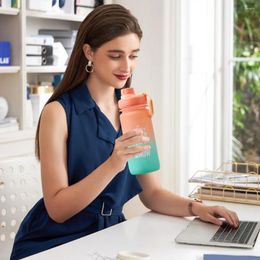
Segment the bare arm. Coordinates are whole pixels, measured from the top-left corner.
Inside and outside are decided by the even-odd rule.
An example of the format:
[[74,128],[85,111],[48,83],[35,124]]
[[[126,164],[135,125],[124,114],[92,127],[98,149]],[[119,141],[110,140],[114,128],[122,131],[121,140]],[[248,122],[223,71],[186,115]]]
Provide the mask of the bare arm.
[[125,145],[127,147],[132,143],[140,142],[141,132],[133,132],[120,137],[117,141],[112,155],[103,163],[86,177],[74,185],[68,186],[67,165],[67,153],[66,148],[67,134],[67,128],[66,115],[62,106],[57,102],[52,102],[45,107],[41,119],[39,139],[40,144],[41,166],[42,181],[44,201],[49,215],[53,220],[60,223],[65,221],[79,212],[92,202],[104,189],[108,184],[120,171],[124,169],[127,160],[131,157],[143,151],[148,148],[134,148],[124,149]]
[[139,175],[138,180],[141,185],[144,191],[139,195],[141,200],[145,206],[152,210],[163,214],[175,216],[191,216],[188,207],[189,203],[192,203],[192,207],[194,214],[198,216],[203,220],[211,222],[218,225],[223,224],[217,217],[224,217],[231,225],[238,226],[238,219],[237,215],[233,212],[223,207],[217,206],[207,206],[203,204],[196,202],[188,198],[182,197],[178,195],[166,190],[162,188],[160,184],[159,177],[154,173],[150,173],[145,175]]

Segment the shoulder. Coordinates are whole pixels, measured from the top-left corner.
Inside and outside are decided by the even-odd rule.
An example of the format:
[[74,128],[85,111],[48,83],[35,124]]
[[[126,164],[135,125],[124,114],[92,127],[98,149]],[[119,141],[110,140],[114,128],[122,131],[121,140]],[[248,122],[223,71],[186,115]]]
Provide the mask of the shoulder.
[[59,102],[55,101],[52,102],[47,104],[44,108],[41,115],[40,124],[40,130],[44,132],[49,132],[49,131],[53,133],[58,132],[61,134],[67,134],[67,128],[66,115],[65,111],[63,107]]

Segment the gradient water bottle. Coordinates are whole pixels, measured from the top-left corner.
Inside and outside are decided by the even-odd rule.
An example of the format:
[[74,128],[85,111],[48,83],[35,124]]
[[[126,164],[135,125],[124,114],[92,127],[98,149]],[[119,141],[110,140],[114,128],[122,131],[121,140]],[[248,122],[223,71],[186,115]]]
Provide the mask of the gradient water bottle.
[[[125,88],[121,90],[121,98],[118,104],[121,112],[120,116],[120,120],[122,128],[123,133],[127,132],[134,129],[139,128],[143,129],[145,135],[150,138],[149,144],[151,149],[128,160],[128,163],[131,174],[135,175],[139,174],[143,174],[158,170],[160,167],[158,155],[156,145],[152,122],[151,119],[153,112],[152,100],[145,94],[136,95],[133,88]],[[138,145],[145,145],[143,144],[135,144]]]

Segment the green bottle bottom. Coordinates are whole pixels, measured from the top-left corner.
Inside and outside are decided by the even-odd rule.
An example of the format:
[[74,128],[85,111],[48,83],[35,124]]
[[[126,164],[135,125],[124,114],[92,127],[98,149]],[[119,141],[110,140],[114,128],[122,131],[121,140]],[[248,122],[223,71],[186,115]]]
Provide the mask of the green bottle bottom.
[[149,144],[151,147],[152,148],[148,151],[140,155],[138,155],[128,160],[128,164],[130,172],[132,175],[136,175],[143,174],[159,170],[160,166],[157,150],[155,142],[150,142]]

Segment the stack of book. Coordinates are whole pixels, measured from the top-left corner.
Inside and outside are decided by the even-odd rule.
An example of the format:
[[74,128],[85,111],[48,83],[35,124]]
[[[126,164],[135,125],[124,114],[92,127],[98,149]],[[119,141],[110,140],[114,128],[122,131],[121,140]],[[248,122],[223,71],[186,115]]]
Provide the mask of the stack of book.
[[189,196],[202,199],[212,200],[225,201],[253,204],[260,205],[260,164],[254,163],[247,163],[229,162],[224,164],[216,170],[202,170],[198,171],[190,178],[189,182],[199,184],[195,189]]
[[58,29],[54,30],[46,29],[40,29],[39,32],[40,35],[49,35],[53,37],[55,42],[61,42],[61,43],[65,49],[68,55],[69,57],[75,43],[77,32],[77,30],[62,30]]
[[16,118],[12,117],[7,117],[2,120],[0,120],[0,134],[5,133],[7,133],[17,131],[19,130],[19,125]]
[[75,0],[75,14],[80,16],[84,16],[84,17],[88,15],[94,8],[96,4],[96,1],[94,0]]
[[53,47],[54,39],[52,36],[48,35],[34,35],[36,36],[32,36],[26,37],[26,65],[29,66],[38,66],[53,65]]

